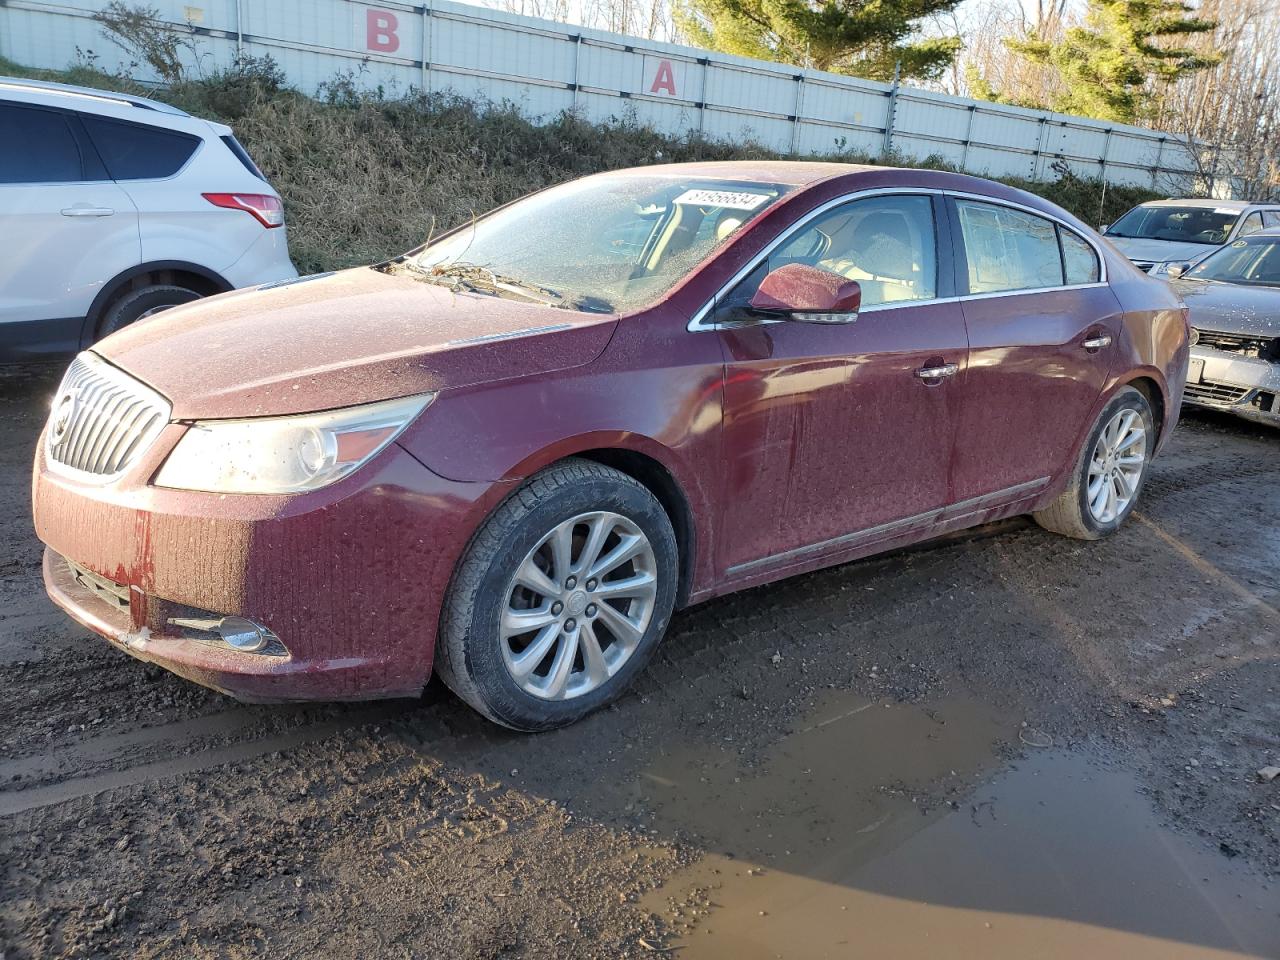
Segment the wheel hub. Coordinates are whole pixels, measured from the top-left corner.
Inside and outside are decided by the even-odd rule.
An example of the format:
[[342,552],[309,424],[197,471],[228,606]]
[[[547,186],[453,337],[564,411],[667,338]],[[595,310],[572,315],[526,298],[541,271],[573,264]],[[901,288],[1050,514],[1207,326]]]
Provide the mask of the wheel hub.
[[1112,523],[1127,510],[1137,493],[1146,464],[1147,444],[1145,422],[1135,409],[1120,410],[1110,419],[1100,434],[1091,455],[1087,478],[1086,498],[1090,514],[1099,523]]
[[512,679],[525,692],[545,700],[571,699],[593,691],[609,681],[637,649],[649,626],[657,601],[657,565],[654,550],[643,530],[623,515],[601,511],[578,515],[562,522],[545,534],[523,560],[508,583],[500,616],[499,637],[504,663]]

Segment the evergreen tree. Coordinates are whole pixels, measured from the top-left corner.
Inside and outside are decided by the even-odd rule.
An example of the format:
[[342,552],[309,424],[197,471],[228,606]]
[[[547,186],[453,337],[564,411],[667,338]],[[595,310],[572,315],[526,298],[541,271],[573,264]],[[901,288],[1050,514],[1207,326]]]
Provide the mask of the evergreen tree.
[[675,12],[681,32],[693,43],[716,51],[881,80],[892,80],[896,64],[900,63],[902,78],[933,79],[952,63],[961,46],[959,37],[913,38],[919,19],[952,11],[961,0],[686,0]]
[[[1046,66],[1058,75],[1061,91],[1048,106],[1060,112],[1125,123],[1136,123],[1154,114],[1153,88],[1158,82],[1171,83],[1188,74],[1216,65],[1222,58],[1177,45],[1177,40],[1215,30],[1216,23],[1195,16],[1195,7],[1180,0],[1089,0],[1084,24],[1067,30],[1059,42],[1031,36],[1007,40],[1010,49],[1031,61]],[[981,97],[1025,104],[1014,90],[997,94],[975,77],[974,92]]]

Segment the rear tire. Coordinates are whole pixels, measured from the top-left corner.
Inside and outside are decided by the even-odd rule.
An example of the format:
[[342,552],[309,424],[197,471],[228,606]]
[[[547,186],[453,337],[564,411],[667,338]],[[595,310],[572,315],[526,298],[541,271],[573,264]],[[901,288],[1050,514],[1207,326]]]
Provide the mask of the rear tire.
[[113,303],[104,314],[98,328],[99,340],[138,320],[163,310],[199,299],[201,295],[195,291],[180,286],[155,284],[129,291]]
[[674,606],[678,574],[677,544],[670,519],[650,490],[624,473],[591,461],[575,459],[559,463],[530,478],[483,523],[460,562],[446,598],[434,669],[455,694],[493,722],[531,733],[564,726],[615,700],[646,665],[665,632]]
[[1136,506],[1144,484],[1156,439],[1153,414],[1145,396],[1135,388],[1123,387],[1101,411],[1077,456],[1068,486],[1058,498],[1046,508],[1033,514],[1037,523],[1045,529],[1076,539],[1096,540],[1114,533]]

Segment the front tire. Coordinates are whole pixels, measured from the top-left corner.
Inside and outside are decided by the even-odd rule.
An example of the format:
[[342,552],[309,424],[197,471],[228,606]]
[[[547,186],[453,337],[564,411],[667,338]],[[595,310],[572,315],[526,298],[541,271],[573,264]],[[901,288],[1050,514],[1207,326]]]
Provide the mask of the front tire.
[[665,632],[674,606],[678,574],[677,546],[671,521],[651,491],[624,473],[590,461],[574,459],[557,464],[531,478],[496,510],[474,537],[457,570],[446,601],[436,655],[436,673],[462,699],[495,723],[531,733],[567,725],[616,699],[648,662]]
[[1114,534],[1135,507],[1145,481],[1156,438],[1153,415],[1147,398],[1135,388],[1123,387],[1101,412],[1078,455],[1066,490],[1049,506],[1033,515],[1038,524],[1047,530],[1078,539],[1094,540]]

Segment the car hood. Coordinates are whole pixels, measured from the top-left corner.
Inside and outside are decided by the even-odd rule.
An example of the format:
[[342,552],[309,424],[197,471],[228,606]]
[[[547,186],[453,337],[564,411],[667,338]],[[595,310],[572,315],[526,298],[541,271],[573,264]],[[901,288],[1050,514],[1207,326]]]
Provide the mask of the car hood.
[[1193,327],[1229,333],[1270,337],[1280,336],[1280,288],[1255,287],[1246,285],[1192,280],[1176,280],[1172,285],[1190,310],[1190,322]]
[[1107,236],[1108,240],[1116,246],[1125,256],[1134,261],[1142,261],[1161,262],[1173,260],[1195,260],[1215,249],[1213,245],[1152,239],[1131,238]]
[[94,346],[96,352],[165,395],[172,402],[174,419],[208,419],[301,413],[561,370],[591,361],[605,349],[617,318],[448,289],[404,273],[390,274],[374,268],[360,268],[238,291],[172,309],[132,325]]

